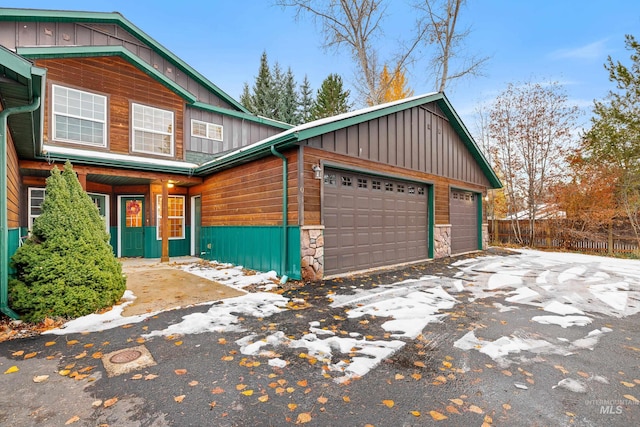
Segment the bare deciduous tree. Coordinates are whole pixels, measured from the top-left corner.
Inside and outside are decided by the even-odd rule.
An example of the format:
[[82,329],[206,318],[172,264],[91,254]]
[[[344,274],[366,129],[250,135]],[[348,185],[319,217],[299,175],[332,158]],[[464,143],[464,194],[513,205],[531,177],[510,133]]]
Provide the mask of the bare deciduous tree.
[[437,74],[435,80],[439,90],[444,91],[448,81],[468,75],[477,75],[487,58],[466,57],[462,59],[461,68],[452,74],[450,65],[453,59],[458,57],[462,42],[469,34],[469,28],[462,32],[457,31],[458,16],[465,0],[427,0],[415,5],[420,12],[410,37],[397,43],[398,51],[391,54],[391,59],[379,61],[379,52],[374,41],[383,34],[383,21],[387,5],[386,0],[275,0],[281,6],[296,8],[297,17],[307,14],[312,16],[322,27],[325,48],[334,48],[347,47],[357,65],[356,80],[356,90],[367,105],[374,105],[384,102],[384,94],[392,82],[381,82],[380,78],[382,63],[392,64],[388,68],[393,76],[405,70],[407,66],[414,62],[419,49],[423,44],[434,45],[437,53],[433,55],[432,63]]
[[[448,82],[469,75],[479,75],[484,64],[488,61],[489,57],[467,56],[459,57],[462,43],[470,34],[470,27],[459,31],[458,20],[461,9],[467,0],[424,0],[414,6],[424,15],[419,25],[423,28],[426,35],[426,42],[435,48],[435,53],[432,54],[431,63],[436,75],[436,85],[439,92],[444,92]],[[456,71],[452,71],[452,59],[458,58],[462,61]]]
[[[578,110],[577,106],[569,104],[566,95],[558,83],[541,84],[531,82],[518,85],[512,83],[496,98],[490,110],[489,136],[494,142],[495,157],[503,173],[508,202],[508,213],[513,215],[519,210],[517,200],[523,200],[530,226],[528,238],[530,244],[534,244],[536,214],[540,204],[546,202],[550,185],[562,176],[562,167],[566,152],[572,141],[571,133],[575,126]],[[518,221],[514,221],[514,233],[522,240]]]

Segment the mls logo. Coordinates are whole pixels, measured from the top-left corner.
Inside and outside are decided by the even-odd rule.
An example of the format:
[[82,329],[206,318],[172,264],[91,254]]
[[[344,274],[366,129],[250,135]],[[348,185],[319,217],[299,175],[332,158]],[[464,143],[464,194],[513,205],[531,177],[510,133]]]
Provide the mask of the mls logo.
[[617,415],[622,414],[622,406],[606,405],[602,405],[600,408],[600,414],[604,414]]

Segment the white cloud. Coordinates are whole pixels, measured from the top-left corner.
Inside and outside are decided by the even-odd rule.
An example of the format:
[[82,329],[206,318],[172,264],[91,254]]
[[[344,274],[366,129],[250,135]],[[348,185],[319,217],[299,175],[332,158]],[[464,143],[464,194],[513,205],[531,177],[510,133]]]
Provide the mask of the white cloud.
[[572,59],[595,60],[604,60],[606,53],[606,45],[607,39],[603,39],[579,47],[559,49],[551,53],[550,56],[555,59]]

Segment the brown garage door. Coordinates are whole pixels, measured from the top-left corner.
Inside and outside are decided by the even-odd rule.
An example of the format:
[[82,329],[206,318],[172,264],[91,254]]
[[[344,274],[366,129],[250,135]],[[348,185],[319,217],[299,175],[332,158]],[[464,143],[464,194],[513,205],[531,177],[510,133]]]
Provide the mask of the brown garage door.
[[451,231],[451,252],[454,254],[478,250],[478,195],[471,192],[452,189],[450,199],[450,219],[452,228]]
[[427,187],[423,184],[331,169],[325,169],[323,205],[325,252],[325,274],[336,274],[428,258]]

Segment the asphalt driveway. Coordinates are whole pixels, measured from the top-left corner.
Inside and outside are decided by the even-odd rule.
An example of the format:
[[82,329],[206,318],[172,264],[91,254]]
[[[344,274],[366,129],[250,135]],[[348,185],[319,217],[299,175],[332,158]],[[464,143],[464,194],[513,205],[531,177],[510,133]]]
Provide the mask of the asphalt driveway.
[[[279,426],[292,424],[362,426],[434,425],[635,426],[640,415],[640,262],[578,255],[524,251],[520,254],[494,249],[485,253],[426,263],[393,271],[264,291],[258,286],[246,287],[253,292],[220,302],[123,320],[106,317],[91,333],[62,332],[0,343],[0,366],[3,389],[12,391],[0,394],[0,424],[20,426],[41,425],[107,425]],[[211,272],[201,266],[192,266],[191,272],[207,277]]]

